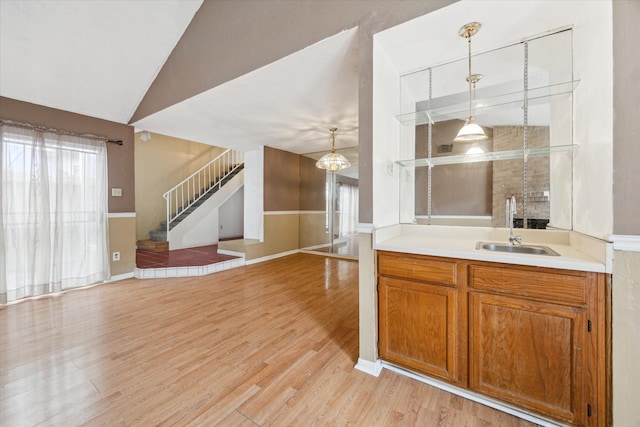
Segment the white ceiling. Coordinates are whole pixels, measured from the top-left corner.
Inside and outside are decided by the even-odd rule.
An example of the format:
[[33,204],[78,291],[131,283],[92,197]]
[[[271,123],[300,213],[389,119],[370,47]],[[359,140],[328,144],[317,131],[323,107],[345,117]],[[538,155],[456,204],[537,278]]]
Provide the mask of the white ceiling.
[[124,1],[32,1],[0,0],[0,95],[24,101],[126,124],[201,4],[202,0]]
[[263,144],[299,154],[330,150],[329,128],[337,126],[336,147],[340,148],[358,145],[358,101],[357,28],[340,33],[284,58],[142,119],[134,124],[137,128],[218,146],[243,150],[252,150]]

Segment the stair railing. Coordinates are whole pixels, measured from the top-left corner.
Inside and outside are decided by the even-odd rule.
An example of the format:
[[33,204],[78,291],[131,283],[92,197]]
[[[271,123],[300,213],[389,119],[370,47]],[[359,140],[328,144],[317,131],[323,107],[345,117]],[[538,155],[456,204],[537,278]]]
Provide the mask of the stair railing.
[[243,166],[244,160],[244,153],[236,150],[228,149],[217,157],[202,167],[178,184],[166,192],[163,196],[166,201],[166,223],[167,233],[170,229],[171,223],[177,219],[181,214],[192,206],[207,193],[215,188],[221,188],[223,180],[237,169]]

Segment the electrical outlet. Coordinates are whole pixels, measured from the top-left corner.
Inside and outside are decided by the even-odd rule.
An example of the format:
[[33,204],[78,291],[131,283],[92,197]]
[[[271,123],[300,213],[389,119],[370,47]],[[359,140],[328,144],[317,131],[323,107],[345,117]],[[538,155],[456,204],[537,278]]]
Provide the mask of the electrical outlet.
[[112,260],[115,261],[119,261],[120,259],[120,252],[113,252],[112,255]]

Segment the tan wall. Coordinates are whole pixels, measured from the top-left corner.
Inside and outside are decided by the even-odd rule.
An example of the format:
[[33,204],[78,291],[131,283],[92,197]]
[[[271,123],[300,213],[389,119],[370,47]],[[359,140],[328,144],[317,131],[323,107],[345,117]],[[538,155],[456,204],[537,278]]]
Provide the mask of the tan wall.
[[110,260],[111,276],[116,276],[133,272],[136,265],[136,241],[135,237],[136,233],[136,219],[133,215],[129,217],[113,217],[109,218],[109,253],[120,252],[120,261]]
[[640,252],[632,252],[614,251],[614,266],[612,288],[612,309],[613,397],[613,420],[615,426],[640,426],[640,406],[638,402],[640,395],[638,388],[638,378],[640,378],[640,365],[637,360],[640,353],[640,313],[639,309],[640,295]]
[[299,213],[292,213],[290,214],[268,214],[264,215],[264,242],[249,245],[245,247],[245,257],[247,261],[299,249]]
[[329,242],[329,234],[326,228],[326,215],[325,211],[317,211],[313,212],[307,211],[300,211],[299,218],[300,239],[299,248],[306,248],[330,243]]
[[140,141],[140,133],[136,133],[135,138],[135,171],[136,175],[135,194],[137,204],[136,221],[136,240],[149,239],[149,231],[159,228],[160,222],[166,219],[166,204],[163,194],[202,166],[222,153],[224,149],[217,147],[158,134],[151,133],[151,139],[147,141]]
[[359,359],[364,361],[375,362],[378,358],[377,346],[378,336],[377,326],[378,316],[377,307],[378,305],[376,287],[377,283],[376,272],[375,252],[373,249],[373,234],[359,233],[359,315],[360,319],[359,324]]

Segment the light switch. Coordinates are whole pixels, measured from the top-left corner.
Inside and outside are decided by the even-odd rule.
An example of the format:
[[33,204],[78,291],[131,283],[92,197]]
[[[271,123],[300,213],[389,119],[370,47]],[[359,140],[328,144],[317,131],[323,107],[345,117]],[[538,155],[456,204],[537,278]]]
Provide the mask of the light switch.
[[122,195],[122,189],[120,188],[112,188],[112,196],[115,197],[121,197]]

